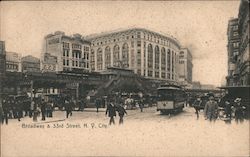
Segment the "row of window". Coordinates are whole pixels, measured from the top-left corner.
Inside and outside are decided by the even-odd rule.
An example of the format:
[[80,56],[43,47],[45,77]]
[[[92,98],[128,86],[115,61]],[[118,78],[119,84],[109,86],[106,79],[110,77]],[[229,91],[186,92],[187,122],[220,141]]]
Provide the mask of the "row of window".
[[[72,66],[75,67],[84,67],[89,68],[89,63],[87,62],[73,61],[72,62]],[[63,65],[65,66],[69,66],[69,60],[67,59],[63,59]]]
[[[168,46],[170,46],[170,42],[168,41],[169,40],[163,39],[160,37],[156,37],[156,36],[151,34],[143,33],[143,38],[149,41],[151,41],[162,44]],[[133,34],[130,36],[126,36],[126,39],[124,34],[123,36],[122,34],[122,37],[113,39],[106,40],[102,42],[103,41],[97,41],[96,43],[92,43],[92,46],[105,44],[113,42],[116,42],[122,40],[126,40],[124,39],[128,40],[131,36],[131,39],[134,39],[135,35]],[[137,32],[136,36],[137,38],[141,38],[141,32]]]

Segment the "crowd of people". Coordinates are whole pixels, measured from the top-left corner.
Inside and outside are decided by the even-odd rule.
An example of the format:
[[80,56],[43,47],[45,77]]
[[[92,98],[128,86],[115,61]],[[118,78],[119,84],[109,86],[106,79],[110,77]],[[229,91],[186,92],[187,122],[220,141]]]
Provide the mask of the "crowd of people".
[[[215,100],[215,98],[214,94],[210,93],[206,96],[208,96],[208,100],[201,100],[200,96],[199,98],[198,96],[192,105],[194,107],[196,115],[197,115],[197,119],[199,119],[199,114],[200,110],[204,109],[204,113],[205,119],[207,119],[211,121],[215,121],[217,118],[221,118],[222,120],[231,121],[233,117],[235,118],[236,122],[243,122],[245,116],[246,108],[242,103],[241,100],[241,98],[237,98],[233,101],[231,102],[228,100],[222,101],[224,100],[218,100],[220,101]],[[205,105],[203,107],[202,103],[204,103],[205,101]],[[220,104],[224,107],[219,107],[219,105]]]
[[[20,122],[22,118],[27,116],[33,119],[34,122],[38,121],[38,117],[41,117],[41,120],[44,121],[48,118],[53,117],[53,112],[57,106],[59,110],[65,111],[65,118],[69,118],[74,113],[71,111],[84,111],[84,108],[86,108],[88,103],[86,98],[77,101],[71,97],[62,97],[58,100],[54,99],[50,99],[38,98],[31,99],[30,97],[22,97],[15,96],[11,97],[7,97],[2,100],[2,106],[0,109],[0,117],[2,124],[8,124],[8,119],[16,119]],[[199,120],[200,111],[203,110],[204,112],[205,119],[212,121],[214,121],[221,116],[221,109],[219,104],[223,104],[223,113],[222,117],[225,120],[230,120],[235,117],[236,122],[241,122],[244,120],[244,116],[246,108],[241,102],[241,98],[237,98],[233,101],[225,100],[221,99],[219,102],[215,97],[213,93],[208,93],[206,99],[203,97],[197,97],[192,103],[188,102],[190,106],[194,107],[197,118]],[[110,118],[109,123],[110,125],[115,124],[114,117],[118,114],[120,118],[119,120],[119,124],[123,124],[123,119],[127,109],[139,108],[142,113],[145,105],[152,106],[153,100],[149,100],[143,97],[137,99],[133,99],[130,97],[122,97],[124,98],[114,96],[103,99],[102,97],[97,97],[94,102],[96,109],[97,114],[100,108],[106,108],[106,113]]]

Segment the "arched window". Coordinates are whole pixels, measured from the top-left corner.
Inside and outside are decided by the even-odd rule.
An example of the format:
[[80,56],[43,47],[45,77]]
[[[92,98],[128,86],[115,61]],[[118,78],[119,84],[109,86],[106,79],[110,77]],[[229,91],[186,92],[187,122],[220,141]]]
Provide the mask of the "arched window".
[[95,53],[93,49],[91,49],[90,60],[90,66],[91,70],[95,70]]
[[161,50],[161,69],[165,71],[166,67],[166,52],[164,46]]
[[152,77],[152,74],[153,70],[152,72],[153,64],[153,48],[151,44],[149,44],[148,47],[148,70],[149,68],[148,72],[148,76]]
[[174,56],[174,51],[172,51],[172,81],[174,78],[174,67],[175,69],[174,63],[175,59]]
[[113,61],[114,67],[119,67],[119,61],[120,63],[119,55],[120,47],[117,45],[115,45],[113,49]]
[[103,60],[102,55],[102,49],[100,48],[98,48],[97,53],[97,70],[102,70],[102,64]]
[[165,73],[166,67],[166,52],[164,46],[161,50],[161,68],[162,72],[161,77],[164,78],[166,77],[166,71]]
[[159,48],[157,45],[155,48],[155,69],[158,70],[159,68],[160,55]]
[[122,63],[124,68],[130,67],[129,66],[129,55],[128,51],[129,53],[129,48],[127,43],[124,43],[122,47]]
[[111,53],[110,48],[108,45],[105,49],[105,68],[107,68],[111,66]]
[[170,67],[171,63],[170,62],[171,59],[170,56],[171,58],[170,51],[168,48],[167,57],[167,71],[170,72]]

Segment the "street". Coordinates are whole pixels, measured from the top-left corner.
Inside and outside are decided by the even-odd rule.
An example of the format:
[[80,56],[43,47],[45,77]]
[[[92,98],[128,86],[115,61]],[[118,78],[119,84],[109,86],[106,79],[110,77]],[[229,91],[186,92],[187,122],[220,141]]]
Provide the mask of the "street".
[[52,118],[46,118],[46,121],[42,121],[40,116],[38,122],[34,123],[31,118],[25,117],[19,122],[15,119],[11,119],[8,125],[1,125],[1,140],[4,145],[1,145],[2,156],[33,156],[31,157],[40,156],[249,156],[249,121],[245,120],[242,124],[237,124],[233,120],[231,124],[226,124],[224,121],[218,120],[214,122],[205,121],[201,111],[200,119],[197,120],[194,109],[189,107],[185,108],[183,112],[173,115],[161,115],[155,107],[145,108],[143,112],[139,110],[127,110],[128,114],[124,118],[124,125],[118,126],[119,117],[115,118],[116,126],[108,126],[109,119],[105,114],[105,109],[100,109],[98,114],[94,108],[87,108],[82,112],[74,111],[72,116],[67,119],[64,111],[55,111]]

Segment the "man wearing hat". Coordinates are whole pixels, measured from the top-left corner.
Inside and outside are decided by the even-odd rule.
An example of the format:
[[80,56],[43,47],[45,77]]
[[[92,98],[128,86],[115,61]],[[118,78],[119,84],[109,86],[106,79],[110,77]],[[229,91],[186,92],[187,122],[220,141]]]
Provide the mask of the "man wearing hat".
[[216,101],[214,99],[214,95],[213,93],[209,93],[208,96],[209,96],[209,100],[206,104],[204,110],[205,118],[210,120],[210,121],[214,120],[214,122],[217,118],[218,112],[218,105]]
[[243,122],[244,118],[244,113],[243,112],[245,111],[242,111],[246,108],[243,106],[242,107],[241,98],[236,98],[234,102],[235,102],[235,107],[234,105],[235,109],[235,119],[238,124],[239,120],[241,122]]

